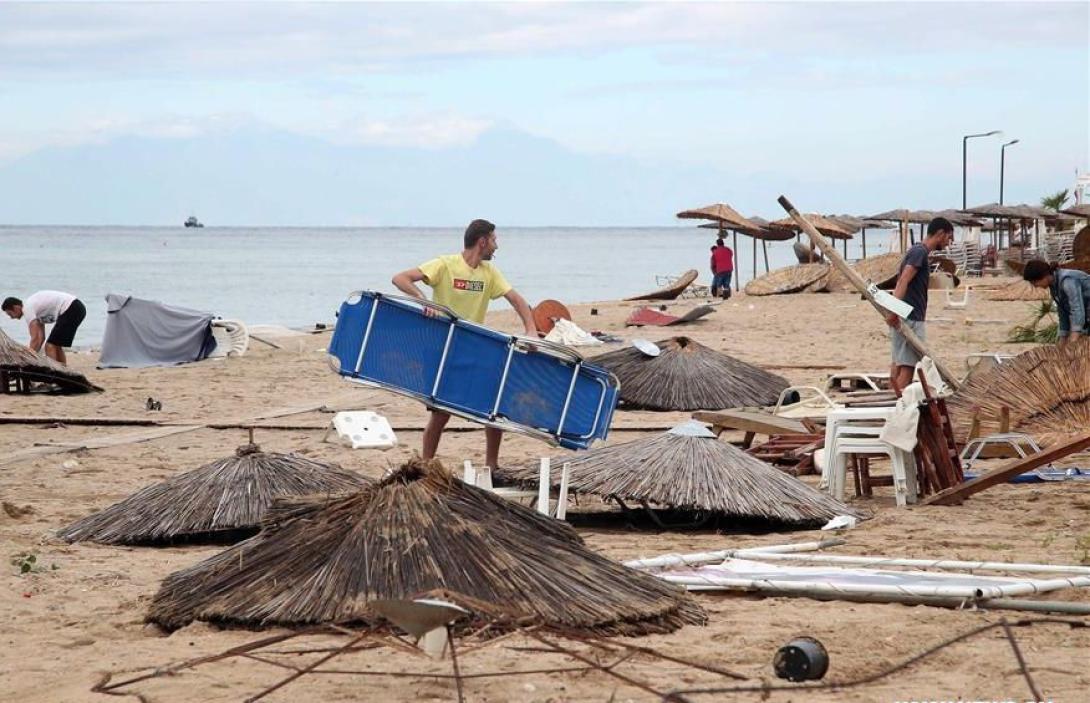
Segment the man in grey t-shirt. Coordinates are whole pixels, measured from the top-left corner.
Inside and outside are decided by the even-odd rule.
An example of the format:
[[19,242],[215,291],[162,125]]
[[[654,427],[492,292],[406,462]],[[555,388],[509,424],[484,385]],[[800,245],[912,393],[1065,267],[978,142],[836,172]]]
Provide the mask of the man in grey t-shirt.
[[898,394],[912,382],[915,365],[920,361],[921,355],[909,345],[900,330],[902,325],[906,325],[922,340],[926,339],[925,323],[928,301],[929,267],[929,254],[943,249],[953,240],[953,226],[946,218],[938,217],[929,222],[926,237],[907,251],[900,265],[899,275],[893,292],[894,296],[912,306],[912,311],[905,321],[892,312],[885,317],[891,328],[892,354],[892,364],[890,373],[891,385]]

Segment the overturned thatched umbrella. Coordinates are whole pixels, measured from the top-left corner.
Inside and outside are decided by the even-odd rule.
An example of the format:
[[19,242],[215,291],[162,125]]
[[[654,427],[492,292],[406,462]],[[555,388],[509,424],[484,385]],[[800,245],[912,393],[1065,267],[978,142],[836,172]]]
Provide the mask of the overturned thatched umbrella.
[[[897,252],[890,252],[855,262],[852,267],[859,276],[883,289],[893,288],[896,280],[904,254]],[[855,288],[847,281],[846,277],[837,270],[833,270],[830,274],[827,288],[831,291],[844,291],[855,292]]]
[[[570,468],[569,488],[575,493],[640,504],[652,507],[744,519],[756,519],[799,526],[821,524],[840,514],[856,514],[844,504],[726,442],[721,442],[700,423],[689,421],[663,434],[596,449],[573,456],[554,458],[554,466],[565,462]],[[519,483],[536,486],[537,472],[536,466],[505,470],[505,476]]]
[[263,452],[255,443],[239,447],[235,454],[146,487],[117,504],[80,520],[59,531],[58,536],[70,542],[88,541],[111,544],[156,544],[175,542],[232,542],[255,534],[268,508],[277,498],[314,494],[341,494],[359,489],[368,483],[368,479],[334,465],[312,460],[299,455]]
[[671,631],[683,625],[703,623],[705,614],[682,590],[588,550],[572,527],[454,478],[435,462],[413,461],[375,485],[346,497],[286,505],[271,513],[261,534],[201,563],[167,577],[152,603],[148,619],[174,629],[197,619],[249,625],[373,622],[372,601],[439,597],[469,610],[477,624],[494,623],[504,626],[533,626],[605,634],[640,634]]
[[650,356],[636,347],[629,347],[593,357],[593,363],[609,370],[617,376],[621,385],[621,403],[626,408],[670,411],[711,410],[749,406],[767,406],[775,403],[781,391],[790,385],[786,379],[707,347],[687,337],[681,336],[660,341],[655,344],[661,350],[657,356]]
[[1017,280],[987,293],[987,299],[993,301],[1040,301],[1047,300],[1050,296],[1048,289],[1037,288],[1025,280]]
[[981,434],[997,431],[1004,407],[1009,414],[1010,430],[1032,435],[1046,445],[1066,434],[1085,432],[1090,425],[1090,342],[1082,340],[1062,348],[1052,345],[1032,349],[981,374],[972,376],[947,402],[953,417],[957,436],[967,437],[975,414],[981,422]]
[[746,295],[759,296],[793,293],[805,291],[812,292],[823,290],[827,284],[831,269],[830,264],[822,262],[802,264],[777,269],[748,282],[744,288]]
[[93,384],[84,376],[42,354],[35,353],[27,347],[16,342],[0,329],[0,393],[9,393],[13,386],[19,391],[29,392],[31,383],[39,383],[52,384],[60,393],[74,393],[101,392],[103,389]]

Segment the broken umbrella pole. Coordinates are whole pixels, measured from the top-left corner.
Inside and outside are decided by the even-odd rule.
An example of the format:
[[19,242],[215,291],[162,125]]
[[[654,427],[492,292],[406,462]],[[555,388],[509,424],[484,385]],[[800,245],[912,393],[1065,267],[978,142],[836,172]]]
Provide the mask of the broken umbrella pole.
[[[777,200],[796,223],[810,238],[814,246],[820,249],[830,262],[849,282],[883,317],[889,312],[878,300],[872,289],[846,261],[815,227],[800,213],[786,197],[781,195]],[[899,330],[910,346],[922,356],[928,356],[934,361],[936,368],[949,386],[956,390],[960,384],[958,380],[948,368],[930,351],[922,340],[906,325],[899,325]]]

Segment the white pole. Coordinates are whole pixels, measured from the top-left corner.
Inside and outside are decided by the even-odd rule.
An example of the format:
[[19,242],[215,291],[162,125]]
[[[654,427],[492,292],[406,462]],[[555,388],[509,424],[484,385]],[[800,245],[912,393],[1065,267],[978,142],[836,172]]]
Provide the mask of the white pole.
[[539,477],[538,504],[537,503],[538,512],[547,515],[550,513],[549,507],[550,481],[550,459],[547,457],[542,457],[540,462]]
[[631,560],[623,563],[628,567],[638,569],[649,569],[675,566],[689,566],[713,563],[719,563],[729,558],[741,556],[749,556],[758,554],[800,552],[814,551],[844,544],[845,540],[837,538],[819,541],[759,547],[684,554],[668,554],[650,558]]
[[935,560],[848,556],[815,554],[811,555],[767,552],[754,550],[746,554],[746,558],[761,561],[790,561],[861,566],[888,567],[911,567],[946,570],[975,571],[1000,571],[1034,573],[1065,573],[1090,575],[1090,567],[1071,565],[1057,565],[1026,563],[982,562],[950,560]]

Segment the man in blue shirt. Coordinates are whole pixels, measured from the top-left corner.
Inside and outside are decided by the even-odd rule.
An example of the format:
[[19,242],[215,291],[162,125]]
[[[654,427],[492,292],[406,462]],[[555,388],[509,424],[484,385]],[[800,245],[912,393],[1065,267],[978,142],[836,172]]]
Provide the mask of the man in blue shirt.
[[1034,286],[1040,288],[1048,288],[1056,306],[1059,319],[1057,335],[1059,347],[1064,347],[1071,341],[1083,338],[1090,333],[1087,317],[1087,310],[1090,306],[1090,275],[1078,270],[1059,268],[1057,264],[1038,260],[1032,260],[1027,263],[1023,273],[1023,278]]
[[891,386],[898,394],[912,382],[915,367],[922,357],[907,341],[901,331],[902,324],[909,327],[921,341],[927,340],[925,326],[930,269],[929,260],[930,252],[943,250],[953,240],[953,226],[946,218],[938,217],[929,222],[926,237],[908,250],[902,260],[893,295],[912,306],[912,311],[906,320],[891,312],[885,318],[891,328],[892,360],[890,375]]

